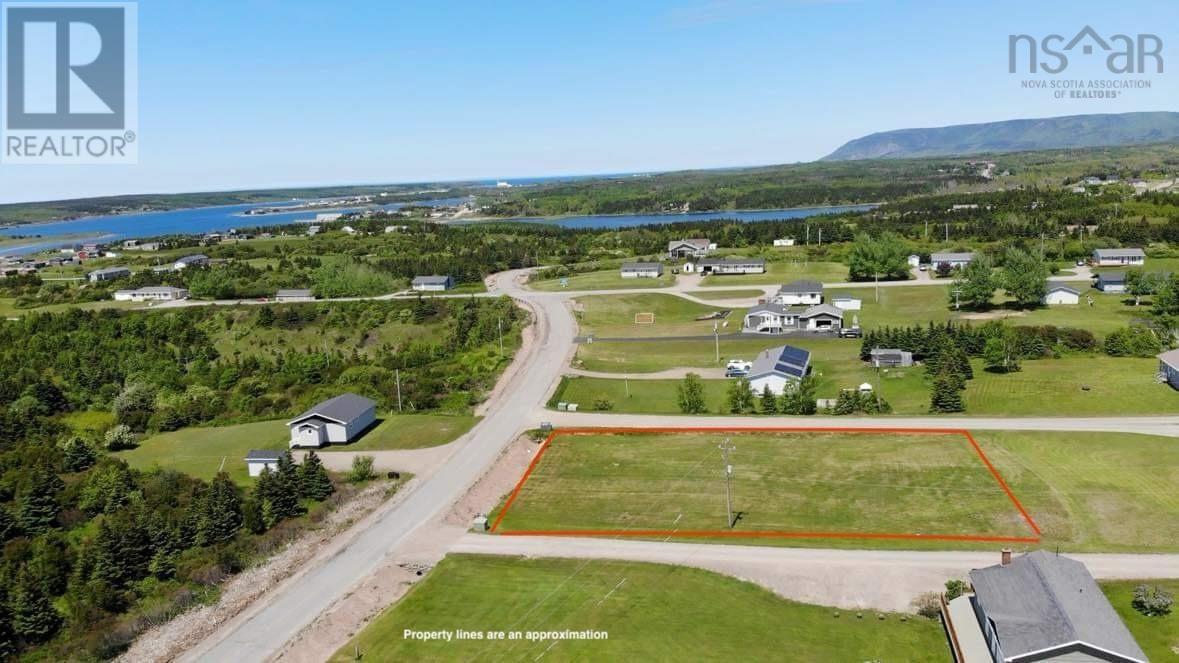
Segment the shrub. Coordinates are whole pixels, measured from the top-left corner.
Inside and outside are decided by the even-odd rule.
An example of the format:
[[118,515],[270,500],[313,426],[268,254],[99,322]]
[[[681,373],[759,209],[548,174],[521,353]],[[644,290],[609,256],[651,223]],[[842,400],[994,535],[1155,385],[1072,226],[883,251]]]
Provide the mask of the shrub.
[[594,399],[593,404],[594,409],[600,411],[608,411],[613,409],[615,403],[605,396],[599,396]]
[[945,583],[946,592],[945,592],[947,601],[955,599],[961,596],[969,590],[969,585],[964,581],[956,579],[951,579]]
[[1137,586],[1134,590],[1132,605],[1138,612],[1146,616],[1165,616],[1171,612],[1173,604],[1173,596],[1161,587],[1142,584]]
[[934,592],[926,592],[917,596],[911,603],[917,614],[928,619],[936,619],[940,614],[940,601],[938,593]]
[[372,479],[375,475],[373,467],[375,457],[367,455],[358,455],[353,458],[350,472],[348,476],[348,480],[354,483],[358,483]]

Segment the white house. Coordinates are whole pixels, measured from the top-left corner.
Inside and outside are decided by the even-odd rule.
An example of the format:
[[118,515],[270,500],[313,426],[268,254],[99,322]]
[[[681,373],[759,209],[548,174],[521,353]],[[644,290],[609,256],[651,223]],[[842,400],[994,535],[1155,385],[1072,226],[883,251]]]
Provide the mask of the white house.
[[281,452],[265,450],[249,450],[244,460],[247,464],[249,477],[259,477],[264,469],[268,469],[272,472],[276,472],[278,468],[278,462]]
[[336,221],[343,217],[343,213],[333,212],[327,212],[325,213],[317,213],[315,219],[316,223],[328,223]]
[[276,292],[275,299],[276,302],[306,302],[316,300],[311,289],[281,289]]
[[916,254],[908,255],[907,261],[908,265],[912,268],[916,268],[920,266],[921,262],[920,260],[920,256]]
[[109,267],[92,271],[87,274],[89,282],[99,282],[128,277],[132,274],[129,268],[123,267]]
[[931,254],[931,263],[935,268],[942,264],[947,264],[952,268],[962,268],[972,262],[976,254],[973,252],[943,252]]
[[1169,384],[1174,388],[1179,389],[1179,349],[1168,351],[1158,355],[1159,363],[1159,374],[1165,382]]
[[1095,286],[1097,289],[1105,293],[1126,293],[1126,276],[1124,272],[1109,272],[1099,274],[1096,281]]
[[675,258],[704,257],[717,248],[717,245],[704,238],[694,238],[690,239],[668,241],[668,257]]
[[413,279],[411,288],[416,291],[445,291],[454,288],[454,281],[452,277],[448,275],[433,275],[429,276],[418,276]]
[[748,375],[751,391],[759,395],[768,387],[772,394],[782,395],[810,372],[811,355],[808,351],[787,345],[762,350],[755,359]]
[[698,262],[696,270],[703,274],[713,274],[717,275],[732,274],[760,274],[766,272],[766,263],[764,259],[758,258],[753,259],[734,257],[726,257],[718,259],[703,259]]
[[808,280],[800,280],[781,286],[777,294],[770,300],[774,303],[785,305],[816,305],[822,303],[823,297],[823,285],[819,282]]
[[787,306],[770,302],[753,307],[745,315],[743,325],[743,333],[778,334],[803,331],[818,332],[838,330],[842,327],[843,317],[842,310],[830,305],[822,304],[804,308]]
[[346,393],[320,403],[288,422],[290,433],[290,447],[320,447],[326,444],[343,444],[353,441],[376,421],[375,413],[376,403],[370,399],[351,393]]
[[132,301],[136,302],[149,301],[177,301],[189,298],[189,293],[187,289],[168,286],[150,286],[132,290],[117,290],[113,296],[115,301]]
[[1054,285],[1049,288],[1043,299],[1043,303],[1047,305],[1074,305],[1079,304],[1080,296],[1080,292],[1070,287],[1062,285]]
[[782,238],[773,240],[773,247],[791,247],[795,245],[795,239],[791,238]]
[[1145,259],[1145,254],[1142,248],[1127,248],[1123,249],[1095,249],[1092,255],[1094,262],[1099,266],[1140,266],[1144,265]]
[[663,264],[658,262],[634,262],[632,263],[622,263],[620,270],[620,278],[660,278],[663,274]]
[[206,266],[210,264],[210,259],[207,255],[201,254],[196,254],[179,258],[172,263],[171,269],[175,271],[179,271],[191,266]]
[[862,310],[862,300],[858,298],[847,296],[837,296],[832,299],[832,304],[836,307],[842,310]]

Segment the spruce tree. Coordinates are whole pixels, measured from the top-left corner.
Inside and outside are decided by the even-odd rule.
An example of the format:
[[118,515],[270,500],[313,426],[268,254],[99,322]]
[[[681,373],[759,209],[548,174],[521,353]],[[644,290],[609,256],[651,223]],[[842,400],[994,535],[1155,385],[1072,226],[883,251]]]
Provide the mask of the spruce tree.
[[94,465],[97,458],[95,450],[82,438],[75,436],[69,439],[63,446],[63,469],[67,472],[80,472]]
[[279,457],[272,490],[271,503],[276,511],[276,515],[280,520],[301,515],[304,511],[299,501],[300,493],[300,485],[298,471],[294,463],[289,450],[285,450]]
[[243,518],[240,499],[236,487],[225,472],[220,472],[212,481],[203,504],[204,512],[198,532],[198,539],[205,545],[214,545],[232,540],[241,526]]
[[37,534],[45,531],[52,526],[60,510],[57,494],[64,488],[64,484],[56,474],[42,465],[33,471],[28,486],[18,500],[17,521],[22,531],[28,534]]
[[6,542],[17,535],[17,524],[10,512],[4,507],[0,507],[0,543]]
[[932,381],[930,411],[943,413],[964,412],[965,408],[962,398],[959,384],[961,377],[943,368]]
[[334,492],[334,487],[317,454],[313,450],[304,455],[303,463],[299,466],[299,475],[300,493],[302,497],[320,501],[324,500]]
[[35,644],[47,641],[57,632],[62,623],[62,618],[38,584],[27,574],[22,573],[13,590],[10,601],[12,628],[16,635],[24,641]]
[[773,392],[767,383],[763,388],[761,396],[761,409],[764,414],[775,414],[778,409],[778,402],[777,397]]

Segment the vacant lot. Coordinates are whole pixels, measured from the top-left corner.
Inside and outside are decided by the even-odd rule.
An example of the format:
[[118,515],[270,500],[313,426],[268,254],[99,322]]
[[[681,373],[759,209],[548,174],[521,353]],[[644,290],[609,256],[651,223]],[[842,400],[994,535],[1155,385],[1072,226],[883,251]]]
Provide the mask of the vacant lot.
[[685,293],[699,299],[710,300],[753,299],[764,296],[765,292],[760,289],[740,290],[698,290],[688,291]]
[[683,433],[563,434],[554,438],[506,513],[497,531],[577,530],[650,530],[707,531],[726,530],[725,484],[719,442],[728,438],[733,443],[733,510],[738,515],[734,531],[754,535],[774,532],[820,538],[816,533],[842,533],[858,535],[988,536],[1027,537],[1035,535],[962,434],[933,434],[813,432],[735,433]]
[[560,279],[552,279],[539,281],[533,281],[528,284],[529,288],[542,291],[556,291],[565,290],[574,291],[649,288],[666,287],[674,284],[676,278],[671,273],[671,265],[666,265],[664,275],[658,278],[621,278],[619,268],[574,274],[567,277],[568,282],[567,287],[562,287]]
[[[158,466],[173,469],[204,479],[210,479],[223,467],[238,484],[250,483],[243,458],[250,449],[287,449],[289,436],[285,420],[266,421],[219,427],[197,427],[156,435],[145,440],[136,448],[116,454],[132,466],[142,469]],[[364,451],[423,448],[447,443],[469,430],[478,419],[468,415],[396,414],[383,416],[377,425],[354,444],[324,447],[320,452],[343,451]],[[305,450],[294,450],[293,454],[299,459]]]
[[[727,310],[693,302],[677,296],[665,294],[637,293],[614,295],[586,296],[577,298],[576,316],[581,335],[601,337],[656,337],[712,335],[714,322],[710,320],[700,321],[695,319]],[[722,334],[740,330],[744,311],[735,311],[721,321]],[[636,324],[636,314],[654,314],[654,322],[649,324],[642,323]]]
[[1163,587],[1174,596],[1179,596],[1179,580],[1145,580],[1143,581],[1108,581],[1099,583],[1104,593],[1127,626],[1146,655],[1153,661],[1164,661],[1175,660],[1179,655],[1179,611],[1173,611],[1168,616],[1152,617],[1144,616],[1132,608],[1133,590],[1138,584],[1145,584]]
[[[784,600],[752,584],[688,567],[627,562],[450,555],[442,561],[409,595],[380,615],[331,659],[338,662],[352,661],[358,648],[366,661],[420,660],[441,661],[461,660],[562,661],[781,660],[785,649],[793,661],[944,661],[948,654],[944,636],[937,621],[888,615],[879,620],[874,613],[861,619],[826,608]],[[425,642],[404,639],[404,630],[431,631],[460,629],[479,631],[529,631],[592,630],[609,632],[607,640],[528,640]]]

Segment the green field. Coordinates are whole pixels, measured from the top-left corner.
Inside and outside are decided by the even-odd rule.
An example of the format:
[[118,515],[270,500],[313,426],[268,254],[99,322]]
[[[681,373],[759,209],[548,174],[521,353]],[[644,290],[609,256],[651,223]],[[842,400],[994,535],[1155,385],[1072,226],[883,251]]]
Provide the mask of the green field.
[[544,291],[574,291],[651,288],[667,287],[675,284],[675,276],[671,274],[671,267],[665,267],[665,272],[661,278],[622,278],[618,268],[574,274],[567,277],[568,283],[567,287],[562,287],[559,279],[553,279],[529,282],[528,287],[535,290]]
[[[732,453],[734,510],[742,513],[736,531],[790,530],[873,532],[970,533],[1028,536],[1031,532],[963,439],[954,437],[821,433],[723,433],[709,434],[582,435],[556,438],[500,524],[507,531],[554,529],[723,529],[725,506],[718,442],[729,437],[737,449]],[[1179,550],[1179,495],[1171,488],[1179,482],[1179,447],[1172,438],[1106,433],[974,431],[979,444],[1043,532],[1043,541],[1023,548],[1057,547],[1066,552],[1174,552]],[[931,540],[917,541],[752,538],[727,540],[762,544],[854,547],[975,549],[980,544]]]
[[53,304],[31,308],[17,308],[14,298],[0,298],[0,317],[18,317],[32,313],[57,313],[74,308],[80,308],[86,310],[110,308],[127,310],[146,308],[145,304],[138,302],[117,302],[112,300],[80,303],[71,303]]
[[[726,309],[699,304],[673,295],[645,293],[583,296],[576,299],[578,305],[574,313],[582,336],[615,337],[654,337],[712,335],[714,324],[712,320],[698,321],[694,318],[722,311]],[[724,333],[739,330],[742,323],[741,310],[730,315],[722,324],[727,323]],[[654,324],[635,324],[636,314],[652,313],[656,316]]]
[[1146,580],[1142,581],[1104,581],[1099,583],[1103,591],[1138,643],[1150,660],[1158,662],[1175,660],[1179,655],[1179,609],[1173,610],[1170,615],[1159,617],[1147,617],[1136,611],[1131,604],[1134,588],[1141,583],[1163,587],[1173,595],[1179,597],[1179,580]]
[[707,276],[699,283],[703,287],[710,287],[740,285],[760,285],[783,284],[790,281],[806,279],[822,282],[842,282],[847,280],[848,268],[845,264],[834,262],[814,262],[782,260],[766,264],[767,271],[763,274],[731,275]]
[[[599,560],[533,559],[450,554],[402,600],[382,613],[330,660],[340,663],[353,660],[358,649],[365,661],[486,661],[622,661],[781,660],[816,661],[947,661],[948,646],[938,621],[869,612],[863,615],[785,600],[751,583],[688,567]],[[405,639],[404,632],[460,629],[476,631],[514,631],[595,630],[608,632],[608,639],[589,641],[540,639],[436,641],[426,642]]]
[[[116,453],[133,467],[144,469],[159,466],[177,470],[206,480],[211,479],[222,466],[238,484],[250,483],[243,458],[250,449],[286,449],[289,437],[285,419],[217,427],[194,427],[156,435],[146,439],[135,449]],[[322,453],[334,451],[368,451],[424,448],[447,443],[469,430],[478,419],[469,415],[393,414],[382,416],[378,424],[354,444],[325,447]],[[298,458],[302,451],[293,451]]]
[[684,293],[700,299],[707,300],[753,299],[763,297],[765,293],[760,289],[743,289],[739,290],[698,290],[688,291]]
[[869,534],[976,535],[1026,537],[1034,534],[963,436],[938,434],[785,432],[781,433],[680,433],[563,435],[555,437],[499,525],[505,531],[565,530],[725,530],[726,504],[719,441],[728,437],[734,445],[733,505],[738,517],[735,532],[827,532]]

